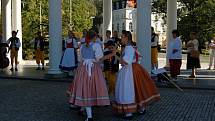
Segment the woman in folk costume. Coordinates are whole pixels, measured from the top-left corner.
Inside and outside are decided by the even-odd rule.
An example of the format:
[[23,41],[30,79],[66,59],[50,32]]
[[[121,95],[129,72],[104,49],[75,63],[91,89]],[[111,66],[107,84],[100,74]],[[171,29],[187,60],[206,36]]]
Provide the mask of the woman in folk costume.
[[68,34],[68,38],[65,43],[65,47],[66,49],[63,55],[60,66],[59,65],[60,69],[62,69],[64,71],[70,71],[75,69],[76,67],[77,69],[77,55],[76,50],[78,47],[78,45],[75,39],[74,39],[71,31],[69,31]]
[[126,32],[126,34],[122,35],[122,42],[125,46],[122,57],[120,61],[122,67],[118,74],[117,83],[116,81],[115,98],[115,103],[113,104],[113,108],[115,112],[119,114],[123,114],[124,119],[125,118],[130,118],[134,115],[131,113],[139,112],[140,114],[144,114],[145,112],[146,105],[160,99],[160,94],[159,94],[154,82],[153,81],[147,71],[139,64],[137,62],[135,55],[137,55],[134,48],[131,46],[132,41],[130,32]]
[[73,82],[70,86],[69,90],[71,94],[70,93],[70,98],[69,103],[73,105],[82,107],[82,110],[85,109],[87,113],[87,117],[86,121],[91,121],[93,120],[92,115],[92,106],[101,106],[110,105],[110,102],[106,85],[106,83],[101,67],[101,62],[105,59],[110,58],[115,55],[115,52],[105,56],[103,56],[102,48],[100,44],[96,41],[96,37],[94,33],[95,32],[90,32],[90,42],[87,38],[86,40],[86,44],[82,45],[81,50],[80,48],[81,56],[81,63],[77,69],[75,77]]
[[[196,72],[197,68],[201,68],[200,62],[199,51],[199,41],[197,39],[197,34],[195,32],[191,32],[190,35],[191,40],[189,41],[188,42],[186,46],[188,51],[187,58],[187,69],[192,69],[192,72],[190,76],[188,77],[191,78],[195,78],[196,76]],[[197,53],[198,53],[196,57],[194,57],[192,56],[192,52]],[[195,53],[194,55],[196,55]]]

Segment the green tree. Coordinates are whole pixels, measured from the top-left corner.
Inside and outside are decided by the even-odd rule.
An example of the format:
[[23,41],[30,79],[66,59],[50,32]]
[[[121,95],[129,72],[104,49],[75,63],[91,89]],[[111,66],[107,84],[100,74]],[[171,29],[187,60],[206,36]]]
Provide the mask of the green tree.
[[[48,37],[48,0],[25,0],[25,2],[22,8],[22,16],[23,36],[23,46],[24,56],[25,54],[27,59],[32,58],[32,48],[29,48],[30,46],[29,42],[35,37],[37,31],[40,31],[40,3],[41,1],[42,13],[42,31],[44,35]],[[72,8],[72,22],[71,22],[73,26],[72,29],[73,31],[80,32],[84,29],[88,29],[92,27],[93,23],[93,19],[92,19],[96,14],[97,10],[94,4],[94,0],[71,0],[72,2],[71,7],[69,3],[71,1],[69,0],[62,0],[62,23],[63,35],[61,36],[66,36],[67,31],[71,28],[69,27],[70,23],[70,8]]]
[[[178,10],[178,29],[180,32],[182,36],[183,40],[189,40],[189,34],[191,31],[199,33],[198,34],[199,40],[202,46],[205,41],[211,40],[210,39],[214,36],[215,28],[215,24],[214,20],[215,12],[215,0],[178,0],[179,5],[180,3]],[[153,12],[160,13],[166,13],[167,11],[167,1],[165,0],[158,0],[153,2]]]

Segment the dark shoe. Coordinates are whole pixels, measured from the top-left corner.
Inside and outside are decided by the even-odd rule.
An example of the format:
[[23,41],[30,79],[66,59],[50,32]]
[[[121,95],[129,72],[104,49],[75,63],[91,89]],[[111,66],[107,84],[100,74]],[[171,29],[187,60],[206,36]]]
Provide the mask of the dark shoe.
[[138,114],[140,115],[144,115],[146,112],[146,110],[142,111],[139,111]]
[[121,117],[124,119],[129,120],[133,119],[133,115],[131,115],[133,114],[129,115],[126,114]]
[[40,70],[42,68],[39,67],[35,70]]
[[44,66],[43,68],[42,66],[42,70],[45,70]]
[[84,121],[93,121],[93,118],[88,118]]
[[10,71],[13,71],[15,69],[11,68]]
[[18,71],[17,67],[16,69],[15,67],[15,71]]
[[197,76],[191,75],[190,74],[189,78],[195,78]]

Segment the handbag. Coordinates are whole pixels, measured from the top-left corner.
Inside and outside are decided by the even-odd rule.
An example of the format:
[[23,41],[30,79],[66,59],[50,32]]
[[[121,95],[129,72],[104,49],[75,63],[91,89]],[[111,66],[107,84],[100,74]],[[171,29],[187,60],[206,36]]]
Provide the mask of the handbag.
[[199,58],[200,52],[196,50],[191,50],[190,55],[191,57],[195,58]]

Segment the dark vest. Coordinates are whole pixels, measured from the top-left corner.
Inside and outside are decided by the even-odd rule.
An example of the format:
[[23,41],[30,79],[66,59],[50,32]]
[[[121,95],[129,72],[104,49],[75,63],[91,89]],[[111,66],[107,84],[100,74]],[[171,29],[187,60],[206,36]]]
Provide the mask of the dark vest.
[[45,44],[44,46],[44,41],[43,37],[37,37],[35,38],[34,47],[35,51],[37,48],[37,42],[40,41],[40,44],[39,44],[41,52],[42,51],[44,51],[44,48]]
[[10,42],[10,46],[9,49],[12,49],[13,45],[17,51],[18,50],[20,49],[18,48],[17,48],[15,44],[18,43],[19,38],[15,37],[11,37],[10,39],[9,37]]

